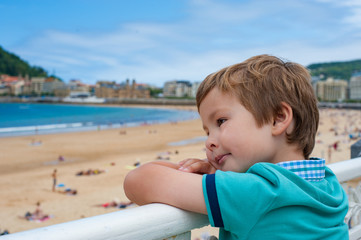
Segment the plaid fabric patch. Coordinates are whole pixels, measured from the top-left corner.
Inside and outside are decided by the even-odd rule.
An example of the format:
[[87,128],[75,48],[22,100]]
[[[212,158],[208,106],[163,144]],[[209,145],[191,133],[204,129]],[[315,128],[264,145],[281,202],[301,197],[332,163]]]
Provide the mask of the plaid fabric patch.
[[325,176],[325,159],[315,158],[310,158],[310,160],[299,160],[283,162],[278,163],[276,164],[294,173],[300,177],[308,181],[322,181]]

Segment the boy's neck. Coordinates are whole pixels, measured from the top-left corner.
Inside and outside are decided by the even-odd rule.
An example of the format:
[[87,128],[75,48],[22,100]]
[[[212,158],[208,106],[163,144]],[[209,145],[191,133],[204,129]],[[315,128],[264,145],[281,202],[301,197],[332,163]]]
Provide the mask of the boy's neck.
[[297,160],[304,160],[305,158],[302,151],[298,149],[298,147],[294,145],[291,145],[287,144],[287,145],[277,151],[273,159],[272,163],[276,164],[276,163],[288,161]]

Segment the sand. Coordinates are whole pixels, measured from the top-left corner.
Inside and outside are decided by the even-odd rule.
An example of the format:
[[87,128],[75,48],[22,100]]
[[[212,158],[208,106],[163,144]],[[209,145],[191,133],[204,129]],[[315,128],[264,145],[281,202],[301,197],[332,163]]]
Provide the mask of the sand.
[[[104,208],[97,205],[109,202],[116,198],[122,201],[127,201],[123,188],[123,180],[125,176],[134,166],[138,162],[142,164],[162,157],[174,163],[189,157],[205,158],[204,142],[175,146],[168,144],[204,136],[201,121],[197,119],[183,122],[163,124],[147,125],[137,127],[85,132],[0,138],[0,230],[6,229],[11,233],[36,228],[107,213],[120,210],[116,208]],[[312,156],[324,157],[328,163],[350,159],[350,146],[357,141],[349,139],[349,133],[354,132],[361,128],[361,111],[347,110],[331,110],[321,109],[321,118],[317,142]],[[28,211],[34,211],[39,200],[43,212],[52,215],[51,219],[41,222],[28,221],[21,218]],[[57,168],[57,177],[58,183],[63,183],[66,187],[58,187],[57,191],[67,188],[77,189],[78,195],[71,196],[52,191],[52,172]],[[97,169],[106,171],[100,174],[87,176],[76,176],[77,172],[90,169]],[[192,235],[193,239],[206,231],[214,234],[214,229],[206,228],[195,231]],[[334,142],[338,142],[337,149],[333,148]],[[59,156],[63,157],[64,161],[59,161]]]

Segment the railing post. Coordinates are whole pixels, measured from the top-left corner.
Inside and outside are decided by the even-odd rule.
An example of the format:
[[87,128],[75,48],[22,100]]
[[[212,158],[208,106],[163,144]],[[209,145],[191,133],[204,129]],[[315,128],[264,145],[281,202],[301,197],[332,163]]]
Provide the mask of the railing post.
[[351,145],[351,158],[354,158],[361,157],[361,140],[358,140],[357,142]]

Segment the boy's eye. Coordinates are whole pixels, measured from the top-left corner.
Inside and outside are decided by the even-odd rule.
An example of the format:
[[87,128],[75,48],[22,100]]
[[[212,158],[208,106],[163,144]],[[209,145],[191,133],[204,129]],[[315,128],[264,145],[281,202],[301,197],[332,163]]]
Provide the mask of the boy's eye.
[[223,118],[219,118],[221,119],[217,119],[217,125],[220,126],[227,120]]

